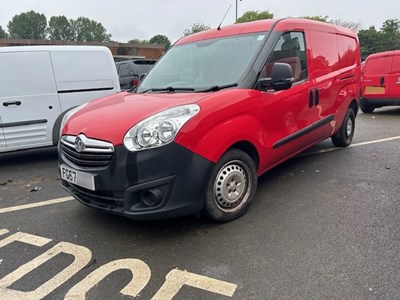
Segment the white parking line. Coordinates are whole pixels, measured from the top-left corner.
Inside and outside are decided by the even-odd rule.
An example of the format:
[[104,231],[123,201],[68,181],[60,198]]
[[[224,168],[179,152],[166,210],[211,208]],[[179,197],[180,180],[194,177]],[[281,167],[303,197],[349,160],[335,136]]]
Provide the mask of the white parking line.
[[400,139],[400,136],[396,136],[394,137],[388,138],[376,140],[365,142],[353,144],[348,147],[354,147],[366,145],[371,144],[377,143],[386,142],[394,140]]
[[54,199],[45,201],[28,204],[24,205],[9,207],[0,209],[0,214],[10,212],[22,210],[27,209],[44,206],[61,203],[63,202],[70,201],[74,199],[73,197],[64,197],[62,198]]
[[[394,137],[393,137],[382,139],[375,140],[364,142],[353,144],[352,144],[347,148],[362,146],[371,144],[387,142],[400,139],[400,136],[396,136]],[[345,148],[337,147],[333,147],[331,148],[321,149],[321,150],[305,152],[298,155],[299,157],[304,156],[308,156],[316,154],[326,153],[343,149]]]

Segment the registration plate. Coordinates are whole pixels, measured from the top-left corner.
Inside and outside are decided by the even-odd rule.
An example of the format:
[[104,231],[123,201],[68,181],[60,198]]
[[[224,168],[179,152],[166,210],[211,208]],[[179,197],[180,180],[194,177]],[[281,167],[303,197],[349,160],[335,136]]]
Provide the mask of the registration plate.
[[94,191],[95,190],[94,177],[93,175],[77,170],[63,164],[63,165],[60,166],[60,171],[61,177],[62,179],[71,183]]
[[385,87],[371,86],[366,86],[365,89],[365,93],[368,94],[385,94]]

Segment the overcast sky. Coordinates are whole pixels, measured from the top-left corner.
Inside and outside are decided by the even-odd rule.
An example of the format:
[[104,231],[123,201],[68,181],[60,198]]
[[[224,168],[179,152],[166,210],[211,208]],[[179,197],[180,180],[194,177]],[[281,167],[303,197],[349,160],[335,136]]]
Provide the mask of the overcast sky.
[[[173,43],[182,36],[185,29],[190,28],[193,23],[201,23],[217,28],[229,6],[232,5],[223,24],[225,25],[234,23],[236,11],[236,0],[140,0],[47,0],[0,0],[0,26],[7,31],[7,25],[14,15],[33,10],[46,15],[48,21],[53,16],[65,15],[69,20],[83,16],[101,23],[112,35],[112,39],[121,42],[126,42],[131,39],[148,39],[157,34],[166,35]],[[249,10],[269,10],[277,18],[292,16],[327,16],[331,19],[340,19],[346,21],[361,22],[363,29],[374,25],[377,29],[381,28],[383,22],[388,19],[400,19],[400,0],[286,0],[282,1],[276,0],[238,0],[238,16]]]

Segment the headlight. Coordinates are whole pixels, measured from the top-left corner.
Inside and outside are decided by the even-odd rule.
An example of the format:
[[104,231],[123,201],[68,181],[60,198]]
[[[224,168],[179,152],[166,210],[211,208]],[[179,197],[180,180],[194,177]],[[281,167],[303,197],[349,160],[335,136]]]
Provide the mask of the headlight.
[[200,107],[196,104],[190,104],[172,108],[161,112],[145,119],[137,124],[128,131],[124,138],[124,146],[130,151],[139,151],[151,148],[159,147],[167,144],[173,141],[179,131],[185,123],[200,111]]
[[86,103],[84,104],[83,104],[70,110],[64,115],[62,120],[61,123],[60,127],[60,131],[59,135],[61,136],[62,130],[65,124],[70,117],[82,108],[86,106],[88,104]]

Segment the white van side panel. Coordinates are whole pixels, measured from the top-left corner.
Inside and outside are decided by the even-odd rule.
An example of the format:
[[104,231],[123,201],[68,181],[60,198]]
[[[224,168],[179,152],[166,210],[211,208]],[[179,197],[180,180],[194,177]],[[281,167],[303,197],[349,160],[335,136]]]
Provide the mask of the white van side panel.
[[[5,140],[3,132],[3,128],[1,126],[0,129],[0,151],[6,147]],[[1,117],[0,118],[0,127],[2,123]]]
[[120,92],[119,80],[111,51],[107,48],[102,46],[23,46],[21,47],[0,47],[0,152],[5,152],[38,147],[51,146],[57,141],[60,122],[64,111],[97,98]]
[[101,50],[92,51],[78,50],[73,52],[69,51],[61,51],[51,52],[51,57],[53,65],[57,88],[59,95],[62,112],[66,110],[94,99],[113,93],[118,92],[119,82],[115,82],[116,74],[116,68],[114,62],[110,59],[111,55],[107,51]]
[[40,145],[50,145],[52,140],[51,131],[54,123],[57,117],[61,112],[50,56],[48,51],[37,51],[33,52],[15,52],[1,53],[0,58],[0,64],[5,72],[0,72],[0,114],[2,122],[1,127],[4,135],[7,151],[34,147]]

